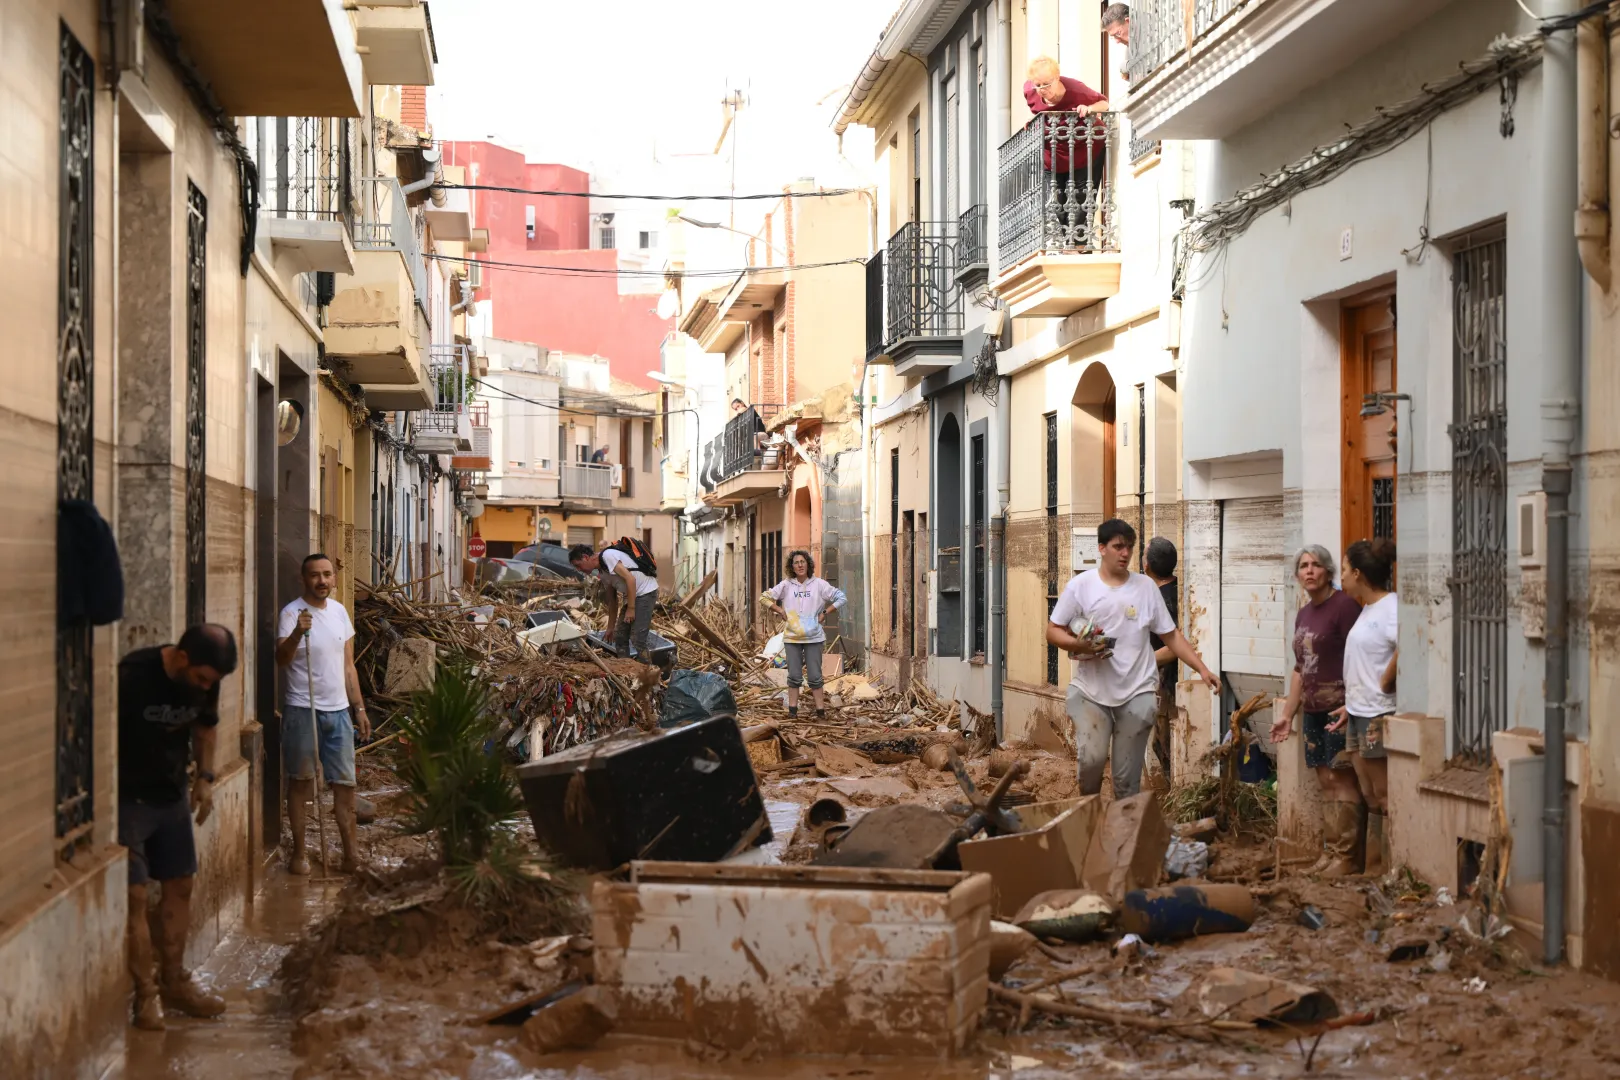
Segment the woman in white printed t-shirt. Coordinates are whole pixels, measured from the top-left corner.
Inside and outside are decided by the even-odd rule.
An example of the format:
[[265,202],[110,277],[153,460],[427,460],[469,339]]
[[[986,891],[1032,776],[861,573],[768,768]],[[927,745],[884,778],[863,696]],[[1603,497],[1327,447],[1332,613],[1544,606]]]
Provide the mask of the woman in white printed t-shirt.
[[[1075,729],[1081,795],[1100,792],[1104,765],[1112,759],[1113,797],[1124,798],[1139,793],[1146,748],[1154,727],[1159,669],[1149,634],[1156,634],[1173,655],[1194,669],[1209,687],[1219,690],[1219,681],[1176,628],[1156,583],[1128,569],[1137,534],[1127,522],[1113,518],[1098,526],[1099,566],[1072,578],[1054,607],[1045,631],[1047,640],[1076,658],[1074,677],[1067,694],[1067,710]],[[1091,632],[1082,637],[1073,629],[1087,623]]]
[[1389,869],[1389,841],[1387,831],[1387,765],[1385,743],[1387,720],[1394,710],[1398,649],[1398,599],[1393,589],[1396,546],[1386,538],[1354,542],[1346,552],[1343,579],[1344,591],[1364,607],[1347,636],[1343,662],[1345,705],[1333,713],[1336,721],[1328,726],[1329,731],[1346,730],[1346,747],[1368,810],[1364,870],[1368,875],[1381,875]]

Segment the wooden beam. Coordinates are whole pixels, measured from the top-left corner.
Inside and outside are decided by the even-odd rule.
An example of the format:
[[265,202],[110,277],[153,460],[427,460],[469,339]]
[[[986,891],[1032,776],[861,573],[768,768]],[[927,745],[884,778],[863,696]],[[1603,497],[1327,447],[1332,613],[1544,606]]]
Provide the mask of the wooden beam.
[[683,608],[687,608],[707,593],[717,580],[718,572],[717,568],[709,571],[695,589],[682,599],[678,601],[678,605]]

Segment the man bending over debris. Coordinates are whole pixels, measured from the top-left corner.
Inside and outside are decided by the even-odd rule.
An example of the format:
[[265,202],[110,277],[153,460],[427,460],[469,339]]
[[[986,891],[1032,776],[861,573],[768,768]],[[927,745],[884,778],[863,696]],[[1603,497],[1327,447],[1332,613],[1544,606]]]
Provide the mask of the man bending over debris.
[[[128,850],[127,960],[135,990],[134,1023],[139,1028],[158,1031],[165,1028],[164,1005],[196,1017],[213,1017],[225,1012],[225,1001],[200,986],[183,966],[191,896],[198,867],[192,817],[198,826],[208,820],[213,804],[215,730],[221,679],[236,670],[237,646],[229,630],[214,623],[188,627],[178,643],[133,650],[120,661],[118,688],[118,842]],[[159,978],[154,982],[153,944],[148,916],[147,883],[153,879],[161,884],[157,930]],[[196,772],[188,778],[188,767],[195,758]]]
[[343,853],[343,871],[353,872],[359,867],[356,847],[355,760],[356,726],[362,742],[370,737],[370,726],[354,663],[352,622],[343,604],[330,596],[336,580],[333,562],[323,553],[308,555],[302,565],[303,595],[285,606],[280,613],[276,661],[284,670],[285,690],[282,717],[283,766],[288,778],[287,806],[294,846],[287,867],[292,874],[309,874],[310,866],[306,851],[306,802],[313,799],[317,755],[325,782],[333,790],[333,809]]
[[630,644],[645,659],[648,649],[648,637],[658,592],[658,578],[643,573],[634,558],[614,545],[597,552],[589,545],[579,544],[570,548],[569,557],[572,566],[584,573],[594,572],[613,587],[607,636],[613,639],[618,656],[628,656]]
[[1220,682],[1177,629],[1155,581],[1128,569],[1136,538],[1133,528],[1121,519],[1104,521],[1098,529],[1099,567],[1072,578],[1058,600],[1046,629],[1047,641],[1069,652],[1076,660],[1074,676],[1067,694],[1067,710],[1075,728],[1081,794],[1099,793],[1105,761],[1112,760],[1113,796],[1121,799],[1139,793],[1146,748],[1154,725],[1158,668],[1149,635],[1156,634],[1173,655],[1194,669],[1208,686],[1218,691]]

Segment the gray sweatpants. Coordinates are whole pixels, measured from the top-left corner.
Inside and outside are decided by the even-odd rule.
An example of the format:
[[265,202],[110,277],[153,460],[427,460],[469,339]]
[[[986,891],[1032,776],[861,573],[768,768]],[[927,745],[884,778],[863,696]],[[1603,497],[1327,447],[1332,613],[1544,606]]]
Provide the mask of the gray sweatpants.
[[789,687],[798,688],[804,685],[806,668],[808,670],[808,682],[811,689],[821,689],[824,683],[822,662],[824,642],[812,642],[808,643],[787,643],[785,647]]
[[1066,699],[1067,711],[1073,723],[1078,753],[1078,776],[1081,795],[1100,793],[1105,763],[1112,761],[1113,795],[1117,799],[1137,794],[1140,790],[1146,748],[1153,731],[1157,702],[1156,691],[1149,691],[1131,698],[1119,706],[1104,706],[1085,697],[1078,688],[1070,686]]
[[627,646],[633,643],[638,654],[646,654],[648,644],[648,636],[658,594],[650,592],[635,598],[633,620],[630,611],[626,609],[623,596],[620,597],[621,605],[620,617],[615,631],[615,648],[620,656],[629,656]]

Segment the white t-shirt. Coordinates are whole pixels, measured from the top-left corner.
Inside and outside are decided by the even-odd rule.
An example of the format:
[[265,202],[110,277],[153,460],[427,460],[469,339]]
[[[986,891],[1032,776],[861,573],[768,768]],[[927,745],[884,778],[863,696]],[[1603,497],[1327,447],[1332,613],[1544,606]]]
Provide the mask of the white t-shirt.
[[277,641],[283,640],[294,632],[300,612],[308,608],[312,616],[310,632],[298,643],[292,662],[285,668],[285,703],[290,706],[309,708],[309,672],[306,655],[313,656],[315,707],[317,711],[332,712],[348,709],[349,703],[345,680],[345,643],[355,634],[348,612],[338,600],[327,598],[324,607],[317,608],[300,598],[286,605],[279,615]]
[[1391,593],[1363,608],[1356,622],[1347,635],[1343,660],[1346,708],[1351,715],[1364,718],[1376,718],[1392,713],[1395,708],[1395,696],[1382,692],[1381,681],[1398,644],[1398,597]]
[[636,597],[659,591],[656,577],[650,577],[637,570],[635,560],[619,550],[604,550],[601,554],[601,575],[612,584],[616,590],[623,591],[623,582],[616,572],[620,566],[629,569],[636,584]]
[[1095,568],[1074,577],[1064,589],[1051,614],[1050,622],[1067,628],[1076,617],[1089,618],[1100,626],[1104,635],[1117,639],[1110,657],[1075,660],[1072,685],[1092,702],[1109,707],[1119,706],[1139,694],[1155,692],[1159,676],[1149,632],[1163,636],[1176,628],[1157,585],[1147,576],[1133,572],[1124,584],[1114,587],[1105,583]]

